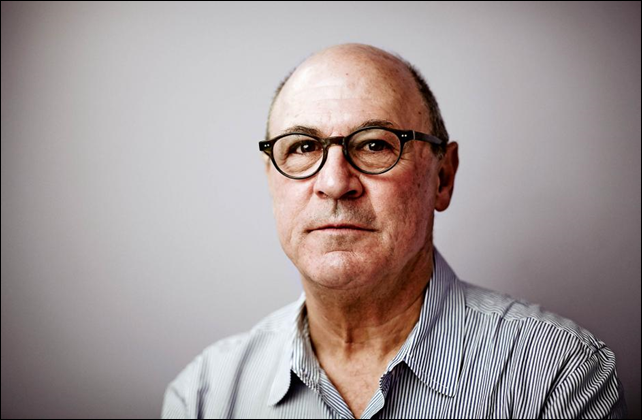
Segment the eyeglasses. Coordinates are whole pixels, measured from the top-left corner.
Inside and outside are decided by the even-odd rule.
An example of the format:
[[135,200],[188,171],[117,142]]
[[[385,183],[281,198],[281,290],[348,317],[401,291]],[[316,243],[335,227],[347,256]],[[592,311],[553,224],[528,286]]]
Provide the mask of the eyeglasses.
[[375,175],[384,173],[392,169],[400,159],[404,146],[408,141],[417,140],[443,147],[446,142],[434,136],[410,130],[403,130],[374,126],[368,126],[360,129],[344,137],[340,136],[335,137],[321,138],[309,134],[293,132],[281,135],[269,140],[259,141],[259,149],[267,154],[278,171],[285,176],[292,179],[305,179],[313,176],[320,171],[326,161],[329,146],[336,144],[342,146],[344,157],[354,168],[363,173]]

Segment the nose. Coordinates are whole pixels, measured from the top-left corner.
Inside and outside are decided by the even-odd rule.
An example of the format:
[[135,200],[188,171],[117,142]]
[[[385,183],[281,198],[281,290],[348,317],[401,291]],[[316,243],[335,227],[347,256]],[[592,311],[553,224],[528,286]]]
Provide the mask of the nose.
[[328,153],[326,161],[320,171],[317,175],[314,186],[315,194],[321,198],[331,198],[335,200],[344,199],[357,198],[363,194],[363,186],[359,178],[359,172],[351,166],[344,156],[341,145],[331,145],[328,149]]

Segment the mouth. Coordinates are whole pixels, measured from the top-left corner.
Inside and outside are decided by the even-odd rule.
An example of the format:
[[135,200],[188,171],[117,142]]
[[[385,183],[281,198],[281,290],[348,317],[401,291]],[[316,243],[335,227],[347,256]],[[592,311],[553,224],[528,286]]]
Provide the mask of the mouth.
[[331,224],[323,226],[310,230],[310,232],[315,231],[330,233],[348,233],[371,232],[375,230],[369,229],[368,228],[356,225],[344,224],[339,224],[333,225]]

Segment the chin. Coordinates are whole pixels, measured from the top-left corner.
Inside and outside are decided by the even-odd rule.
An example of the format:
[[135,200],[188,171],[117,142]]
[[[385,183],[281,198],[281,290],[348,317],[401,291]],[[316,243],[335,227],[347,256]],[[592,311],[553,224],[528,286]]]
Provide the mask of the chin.
[[332,289],[349,289],[361,286],[366,282],[374,281],[377,275],[381,273],[381,269],[374,269],[374,267],[382,267],[373,261],[369,261],[349,251],[335,251],[324,254],[322,258],[316,257],[311,266],[305,267],[301,267],[300,271],[302,275],[310,281],[320,286]]

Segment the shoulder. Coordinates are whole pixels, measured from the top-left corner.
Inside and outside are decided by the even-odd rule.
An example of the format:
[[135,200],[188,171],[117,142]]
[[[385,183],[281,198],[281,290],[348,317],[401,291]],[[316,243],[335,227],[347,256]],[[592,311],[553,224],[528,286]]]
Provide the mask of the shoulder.
[[597,338],[589,331],[572,320],[545,309],[540,304],[532,303],[523,299],[515,298],[507,294],[491,290],[483,287],[460,281],[465,291],[466,311],[470,313],[471,318],[480,319],[497,328],[518,332],[525,338],[542,338],[547,335],[558,336],[569,345],[573,345],[586,352],[590,353],[605,346],[603,342]]
[[[270,370],[281,355],[286,338],[294,326],[293,321],[300,303],[297,301],[277,310],[265,317],[248,331],[218,340],[204,349],[182,369],[166,388],[163,406],[163,417],[183,417],[183,412],[188,417],[197,417],[203,408],[202,402],[216,400],[217,406],[222,407],[230,406],[226,400],[235,398],[231,389],[249,382],[256,383],[257,378],[269,376]],[[247,374],[255,376],[248,380]]]
[[[476,343],[475,351],[486,355],[486,371],[504,375],[511,385],[507,390],[512,396],[513,415],[529,414],[545,417],[620,417],[626,413],[626,405],[616,370],[615,354],[605,343],[574,321],[544,309],[539,305],[465,282],[461,282],[465,290],[466,312],[466,332],[469,342]],[[535,407],[537,411],[529,411]]]
[[230,336],[219,340],[208,346],[191,362],[191,365],[200,366],[216,365],[218,364],[227,365],[242,356],[247,356],[247,353],[252,351],[254,346],[260,343],[263,351],[266,345],[288,333],[293,325],[291,321],[296,312],[297,301],[292,303],[273,312],[262,319],[248,331]]

